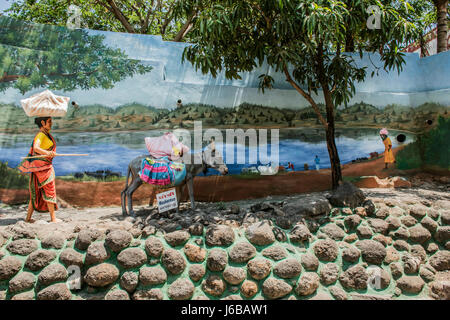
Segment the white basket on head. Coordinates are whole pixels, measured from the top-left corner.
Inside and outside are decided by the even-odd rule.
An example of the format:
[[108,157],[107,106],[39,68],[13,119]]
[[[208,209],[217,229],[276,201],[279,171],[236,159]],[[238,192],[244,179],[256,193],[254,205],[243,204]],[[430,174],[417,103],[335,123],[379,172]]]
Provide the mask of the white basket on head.
[[28,98],[21,100],[21,104],[27,116],[32,117],[62,117],[66,115],[68,106],[69,99],[71,98],[67,97],[54,95],[50,90],[46,90],[42,92],[35,94]]

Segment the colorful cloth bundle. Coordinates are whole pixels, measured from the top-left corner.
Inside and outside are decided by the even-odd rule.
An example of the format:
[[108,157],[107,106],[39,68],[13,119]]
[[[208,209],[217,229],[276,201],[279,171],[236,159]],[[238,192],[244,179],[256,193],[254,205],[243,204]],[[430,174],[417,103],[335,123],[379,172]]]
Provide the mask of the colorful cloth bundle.
[[168,157],[164,157],[157,159],[147,158],[142,159],[141,167],[141,171],[139,173],[141,180],[148,183],[153,185],[160,186],[168,187],[177,185],[185,178],[186,174],[186,169],[184,164],[170,161]]

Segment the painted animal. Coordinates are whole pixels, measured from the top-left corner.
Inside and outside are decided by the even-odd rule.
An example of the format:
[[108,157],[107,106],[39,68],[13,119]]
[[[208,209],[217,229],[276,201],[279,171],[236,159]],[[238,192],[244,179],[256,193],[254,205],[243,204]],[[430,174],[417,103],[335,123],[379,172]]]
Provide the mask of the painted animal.
[[[193,188],[193,178],[200,173],[206,173],[209,168],[217,170],[223,175],[228,174],[228,169],[224,162],[221,153],[215,149],[214,143],[211,143],[201,152],[185,155],[183,157],[190,157],[190,164],[186,163],[186,178],[177,186],[181,187],[181,193],[177,193],[178,206],[177,211],[178,212],[180,201],[187,186],[192,209],[195,209],[194,193]],[[126,182],[125,187],[121,193],[122,215],[128,215],[135,216],[132,203],[132,195],[143,183],[139,176],[139,172],[141,168],[141,163],[144,158],[149,157],[149,155],[141,155],[131,161],[128,166]],[[132,180],[130,184],[128,183],[130,175],[132,176]]]

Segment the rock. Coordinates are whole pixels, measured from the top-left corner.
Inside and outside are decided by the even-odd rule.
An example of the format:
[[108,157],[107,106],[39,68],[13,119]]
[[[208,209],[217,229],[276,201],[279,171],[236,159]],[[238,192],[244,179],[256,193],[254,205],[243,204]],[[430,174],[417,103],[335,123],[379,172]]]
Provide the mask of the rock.
[[409,236],[409,232],[407,228],[402,227],[392,233],[393,238],[396,239],[404,240],[408,240]]
[[434,233],[434,238],[439,242],[443,244],[449,240],[450,240],[450,226],[440,226],[442,227],[438,227],[435,234]]
[[344,223],[348,231],[352,231],[352,230],[356,229],[361,222],[362,218],[358,215],[352,215],[345,217],[344,222]]
[[219,276],[215,275],[210,275],[207,279],[202,282],[202,290],[206,293],[213,296],[218,297],[219,297],[225,292],[226,288],[226,284]]
[[377,233],[386,234],[388,230],[389,226],[387,222],[381,219],[376,218],[372,218],[368,220],[368,222],[374,232]]
[[372,240],[361,240],[356,243],[356,247],[357,246],[359,250],[361,250],[363,260],[371,264],[375,264],[380,265],[383,261],[386,256],[386,250],[383,245],[376,241]]
[[416,294],[420,293],[425,284],[425,282],[418,276],[404,276],[397,280],[397,286],[401,289],[403,293]]
[[84,229],[79,232],[79,233],[75,243],[75,247],[80,250],[86,250],[92,242],[100,238],[102,235],[99,230],[88,229]]
[[356,241],[357,239],[358,241],[358,236],[355,234],[351,234],[347,236],[344,239],[344,241],[348,243],[352,243]]
[[430,253],[434,253],[439,250],[439,248],[437,244],[431,242],[431,243],[428,244],[427,248],[427,252]]
[[245,297],[248,298],[252,298],[258,291],[258,285],[254,282],[249,280],[245,280],[242,284],[240,290],[241,294]]
[[450,285],[449,281],[434,281],[430,284],[431,294],[435,299],[444,300],[450,300]]
[[190,262],[202,262],[205,260],[206,256],[206,250],[198,246],[191,244],[186,244],[184,247],[184,252]]
[[427,258],[427,255],[425,249],[420,245],[412,245],[411,247],[411,251],[410,251],[412,255],[420,260],[420,263],[425,263]]
[[432,219],[427,216],[428,217],[423,218],[421,222],[420,222],[422,226],[432,233],[434,233],[438,227],[438,223],[436,222]]
[[397,251],[392,247],[388,247],[386,250],[386,256],[384,262],[384,263],[389,264],[393,262],[399,261],[400,257]]
[[283,229],[290,229],[292,226],[292,221],[289,217],[279,216],[277,216],[275,221],[276,225]]
[[255,223],[251,225],[247,228],[245,233],[247,238],[252,244],[262,246],[269,245],[273,243],[275,241],[275,237],[271,226],[266,222],[258,222],[260,223]]
[[403,275],[403,265],[398,262],[393,262],[395,263],[391,263],[390,266],[391,273],[394,278],[398,278]]
[[354,263],[358,261],[361,255],[359,250],[355,247],[351,245],[352,246],[349,246],[343,250],[342,255],[343,260],[352,263]]
[[435,277],[436,271],[432,266],[427,264],[428,265],[421,265],[419,272],[419,274],[424,281],[429,282],[434,281]]
[[333,240],[342,240],[346,235],[346,233],[339,227],[335,224],[334,223],[330,223],[321,228],[321,231],[327,235]]
[[154,289],[144,290],[140,290],[136,291],[133,295],[133,300],[163,300],[163,293],[160,289],[152,288]]
[[20,273],[11,280],[9,281],[9,285],[8,289],[10,294],[15,294],[19,292],[25,291],[34,287],[36,279],[34,275],[32,273],[28,272],[23,272],[21,273]]
[[335,283],[337,280],[339,276],[339,268],[337,264],[333,263],[328,263],[323,266],[320,271],[320,278],[321,282],[325,285],[329,285]]
[[228,246],[233,243],[235,239],[235,235],[233,230],[231,227],[223,225],[213,225],[208,227],[205,238],[207,246]]
[[82,268],[84,263],[83,262],[83,255],[80,253],[71,248],[68,248],[63,251],[62,252],[59,257],[60,262],[66,266],[67,267],[74,265],[79,267]]
[[250,261],[247,266],[247,269],[249,273],[254,279],[259,280],[266,278],[270,273],[271,269],[271,263],[269,260],[265,259],[258,258]]
[[346,300],[348,299],[347,294],[344,290],[337,286],[333,286],[329,288],[329,290],[332,296],[337,300]]
[[420,220],[421,219],[426,216],[428,210],[429,211],[431,209],[421,204],[414,204],[409,210],[409,214],[414,217]]
[[206,272],[205,268],[201,265],[191,265],[189,269],[189,277],[195,282],[196,282],[202,279],[204,276]]
[[46,234],[43,238],[42,236],[41,244],[42,248],[62,249],[66,240],[63,234],[57,232],[53,232],[49,234]]
[[26,256],[35,251],[38,249],[38,245],[36,241],[37,240],[27,239],[19,239],[21,240],[17,240],[13,241],[6,246],[6,249],[12,254]]
[[167,275],[165,271],[160,267],[144,267],[140,269],[139,274],[139,281],[144,285],[155,285],[164,284],[167,280]]
[[374,240],[380,243],[385,247],[392,243],[392,238],[379,234],[378,234],[372,238]]
[[237,285],[244,281],[246,277],[246,273],[244,269],[235,267],[228,266],[224,271],[223,274],[224,279],[230,284],[233,285]]
[[339,207],[346,207],[355,208],[364,204],[365,196],[363,192],[358,188],[352,184],[348,182],[343,182],[337,189],[333,191],[331,195],[328,199],[331,205]]
[[41,271],[38,277],[38,280],[41,285],[46,286],[47,286],[56,282],[59,282],[66,281],[68,277],[68,273],[66,269],[61,265],[56,263],[48,266]]
[[284,261],[278,263],[274,268],[274,274],[281,278],[288,279],[296,277],[300,275],[301,271],[301,265],[299,261],[298,263],[298,260],[291,258],[287,258],[289,259],[283,260]]
[[302,275],[299,280],[295,288],[295,293],[296,291],[297,295],[303,296],[307,296],[312,294],[316,291],[319,286],[320,281],[319,277],[316,273],[308,272]]
[[445,271],[450,270],[450,251],[446,250],[442,250],[444,251],[439,251],[429,258],[429,263],[432,267],[438,271]]
[[376,209],[376,208],[373,202],[369,199],[364,201],[363,206],[366,211],[367,215],[371,216],[375,213]]
[[292,286],[291,286],[287,283],[285,281],[273,278],[269,278],[263,282],[262,288],[262,292],[265,297],[269,299],[278,299],[283,297],[290,293],[292,290]]
[[36,232],[33,230],[29,228],[29,224],[23,221],[20,221],[11,227],[10,231],[12,235],[12,239],[15,240],[24,238],[27,239],[34,239],[36,236]]
[[254,246],[247,242],[240,242],[233,246],[233,247],[229,252],[230,260],[237,263],[245,263],[254,257],[255,257],[256,253],[256,249]]
[[127,269],[139,267],[143,265],[147,261],[147,257],[145,251],[139,248],[129,248],[120,252],[117,256],[117,260],[118,262],[122,267]]
[[370,239],[373,235],[372,231],[369,227],[360,225],[357,229],[357,234],[360,240],[361,239]]
[[178,279],[175,281],[169,286],[168,293],[169,298],[173,300],[187,300],[191,298],[193,296],[195,287],[194,286],[192,282],[187,279]]
[[124,230],[118,229],[119,230],[115,230],[108,233],[105,240],[105,245],[110,248],[113,252],[117,252],[117,253],[124,249],[128,247],[133,239],[133,236],[128,232]]
[[329,262],[335,261],[338,255],[338,247],[335,241],[327,239],[328,240],[321,240],[316,243],[313,248],[315,255],[320,259],[318,260]]
[[414,274],[418,272],[420,264],[420,260],[408,253],[404,254],[403,253],[402,259],[403,263],[404,273],[409,274]]
[[321,196],[308,196],[307,198],[303,198],[295,201],[284,206],[283,207],[283,211],[289,216],[313,216],[324,215],[328,214],[331,209],[331,206],[329,202],[325,197]]
[[164,250],[164,247],[162,243],[158,238],[154,237],[151,237],[146,240],[145,245],[145,250],[146,252],[150,257],[159,258],[162,254]]
[[[280,246],[275,245],[267,248],[262,251],[262,255],[267,258],[269,258],[276,261],[281,260],[287,257],[287,253],[285,249],[284,248]],[[231,253],[230,255],[230,259],[233,260],[231,257]]]
[[37,299],[40,300],[70,300],[72,299],[72,295],[69,289],[65,283],[58,283],[50,286],[40,291],[37,295]]
[[196,223],[192,225],[190,225],[188,229],[190,234],[194,236],[202,236],[203,234],[203,225],[200,223]]
[[120,286],[127,291],[127,292],[132,293],[134,292],[138,284],[138,276],[136,273],[129,271],[123,273],[120,279]]
[[345,289],[358,290],[365,290],[367,287],[368,276],[364,268],[360,265],[356,265],[349,268],[344,272],[340,275],[339,280],[341,284]]
[[386,219],[386,223],[388,224],[388,229],[391,230],[397,230],[401,225],[400,219],[391,216]]
[[384,219],[390,215],[391,213],[391,211],[397,211],[398,208],[392,208],[390,209],[386,207],[383,207],[379,209],[375,212],[375,217],[382,219]]
[[441,213],[441,220],[442,224],[449,225],[450,223],[450,210],[443,210]]
[[13,256],[8,256],[0,260],[0,281],[4,280],[8,280],[10,279],[20,271],[22,267],[22,262],[17,258]]
[[56,256],[55,252],[47,250],[41,250],[43,249],[35,251],[33,253],[29,255],[25,263],[25,267],[31,270],[32,271],[36,271],[41,269],[45,267],[51,263],[56,257]]
[[406,241],[402,240],[396,240],[393,244],[393,245],[397,250],[402,251],[408,251],[410,250],[409,245]]
[[364,207],[357,207],[355,208],[354,209],[354,213],[359,216],[362,217],[366,217],[367,215],[367,213]]
[[183,272],[186,266],[186,262],[182,255],[177,251],[173,249],[169,249],[165,250],[162,256],[162,263],[165,267],[170,273],[175,275],[180,274]]
[[190,236],[189,232],[182,230],[178,230],[180,231],[176,231],[168,233],[164,236],[164,237],[167,243],[173,247],[179,246],[184,244],[189,240]]
[[35,300],[35,294],[34,290],[30,290],[32,291],[29,291],[14,295],[11,299],[12,300],[26,301],[27,300]]
[[110,258],[110,255],[105,246],[103,242],[94,242],[90,244],[87,250],[85,261],[86,265],[90,265],[100,263]]
[[312,236],[312,235],[309,229],[303,224],[297,224],[292,230],[289,235],[289,238],[291,242],[296,243],[301,243],[309,240]]
[[414,242],[420,243],[422,244],[431,239],[431,233],[421,225],[418,225],[413,227],[409,228],[409,232],[410,236],[409,239]]
[[92,267],[88,269],[84,277],[84,281],[89,285],[93,287],[103,287],[111,284],[115,282],[119,277],[119,270],[113,264],[103,263]]
[[211,251],[210,249],[207,259],[207,266],[209,270],[214,271],[220,271],[224,270],[228,262],[228,256],[226,251],[221,249],[212,249]]
[[155,234],[156,233],[156,229],[155,226],[151,225],[146,225],[142,230],[142,234],[141,234],[143,238],[146,238],[150,236]]
[[306,270],[309,271],[316,271],[319,265],[319,260],[313,255],[308,253],[301,255],[301,263]]
[[127,292],[127,291],[115,289],[108,292],[105,296],[104,300],[130,300],[130,298]]

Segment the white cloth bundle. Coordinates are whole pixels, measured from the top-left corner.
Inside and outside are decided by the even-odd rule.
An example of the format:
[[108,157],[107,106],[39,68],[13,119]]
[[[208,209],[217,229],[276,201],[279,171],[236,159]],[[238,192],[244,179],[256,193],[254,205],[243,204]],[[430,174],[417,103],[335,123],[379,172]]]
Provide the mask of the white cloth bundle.
[[44,91],[36,94],[26,99],[21,100],[21,104],[27,116],[32,117],[62,117],[66,115],[68,106],[69,99],[71,98],[67,97],[54,95],[49,89]]

